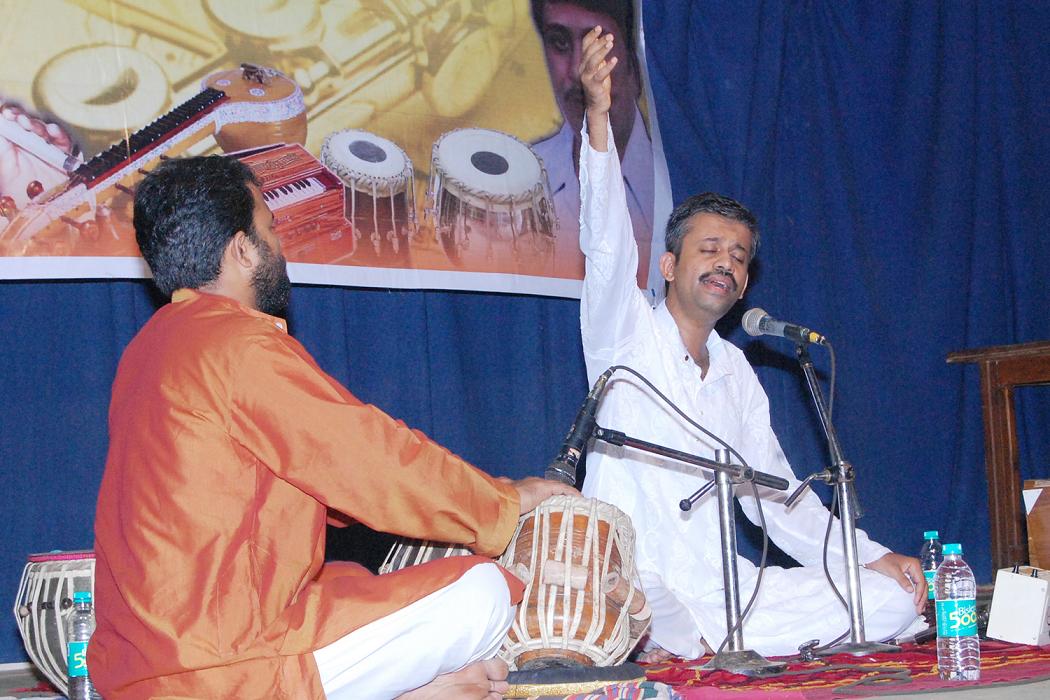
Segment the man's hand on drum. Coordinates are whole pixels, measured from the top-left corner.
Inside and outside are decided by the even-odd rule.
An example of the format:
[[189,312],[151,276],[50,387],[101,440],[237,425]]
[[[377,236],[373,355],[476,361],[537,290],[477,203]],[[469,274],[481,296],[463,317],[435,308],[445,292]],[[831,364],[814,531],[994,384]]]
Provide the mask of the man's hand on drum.
[[578,70],[578,75],[584,94],[588,132],[591,147],[602,152],[608,150],[607,135],[608,113],[611,106],[612,72],[617,64],[617,57],[606,59],[613,47],[613,34],[603,34],[601,26],[596,26],[585,35],[582,44],[582,58]]
[[532,511],[541,503],[548,498],[555,495],[579,496],[579,492],[574,488],[561,482],[535,477],[530,477],[514,481],[501,476],[500,480],[513,485],[518,492],[520,503],[520,514],[523,515]]

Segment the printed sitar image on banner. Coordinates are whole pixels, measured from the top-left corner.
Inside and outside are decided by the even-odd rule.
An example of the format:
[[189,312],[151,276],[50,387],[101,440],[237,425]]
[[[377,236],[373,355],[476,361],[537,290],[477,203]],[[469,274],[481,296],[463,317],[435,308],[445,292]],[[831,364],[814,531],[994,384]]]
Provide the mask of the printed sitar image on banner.
[[646,284],[653,246],[654,158],[637,13],[632,2],[518,0],[283,0],[52,0],[34,3],[0,0],[4,18],[0,58],[0,278],[148,277],[137,249],[132,222],[135,187],[162,158],[215,154],[233,155],[247,162],[259,178],[295,282],[390,287],[470,289],[578,296],[584,266],[578,243],[579,192],[575,169],[584,106],[575,71],[582,34],[598,23],[617,36],[612,121],[639,248],[639,283]]

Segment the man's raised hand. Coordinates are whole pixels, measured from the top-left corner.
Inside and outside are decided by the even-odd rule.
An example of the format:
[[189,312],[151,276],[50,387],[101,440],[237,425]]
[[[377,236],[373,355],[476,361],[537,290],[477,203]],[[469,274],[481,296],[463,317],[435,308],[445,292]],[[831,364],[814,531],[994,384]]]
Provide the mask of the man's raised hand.
[[613,34],[603,34],[601,26],[596,26],[585,35],[582,44],[582,57],[578,71],[585,98],[587,126],[590,144],[596,151],[608,151],[607,127],[609,110],[611,105],[612,73],[617,64],[617,57],[607,58],[613,47]]

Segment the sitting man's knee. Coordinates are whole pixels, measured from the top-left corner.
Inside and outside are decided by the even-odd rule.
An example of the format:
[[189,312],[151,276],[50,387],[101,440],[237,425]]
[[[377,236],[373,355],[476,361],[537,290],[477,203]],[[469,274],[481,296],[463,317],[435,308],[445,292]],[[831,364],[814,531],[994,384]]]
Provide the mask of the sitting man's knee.
[[477,624],[505,631],[510,625],[514,610],[510,602],[510,590],[502,572],[495,563],[486,563],[471,567],[455,584],[455,600],[448,605],[445,614],[461,624],[472,619]]

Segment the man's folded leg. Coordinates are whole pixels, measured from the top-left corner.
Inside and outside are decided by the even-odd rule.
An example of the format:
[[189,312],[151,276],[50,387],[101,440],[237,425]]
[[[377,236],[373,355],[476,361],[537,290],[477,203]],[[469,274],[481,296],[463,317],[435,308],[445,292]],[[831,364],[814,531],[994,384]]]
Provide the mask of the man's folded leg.
[[504,576],[495,564],[481,564],[470,569],[460,579],[404,608],[360,628],[314,653],[323,687],[329,700],[378,700],[395,698],[404,693],[427,684],[440,675],[455,672],[472,663],[495,656],[512,621],[514,611]]

